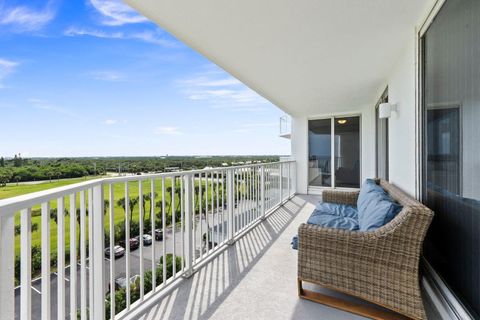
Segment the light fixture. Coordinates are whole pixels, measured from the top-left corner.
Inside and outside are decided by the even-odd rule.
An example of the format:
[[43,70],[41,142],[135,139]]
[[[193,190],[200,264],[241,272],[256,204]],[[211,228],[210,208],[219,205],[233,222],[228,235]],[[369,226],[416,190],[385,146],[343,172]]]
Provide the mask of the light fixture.
[[384,118],[390,118],[391,116],[391,112],[396,112],[397,110],[397,106],[396,104],[386,103],[381,103],[379,106],[379,118],[383,119]]
[[341,120],[337,120],[338,124],[341,124],[342,125],[347,123],[347,120],[345,119],[339,119]]

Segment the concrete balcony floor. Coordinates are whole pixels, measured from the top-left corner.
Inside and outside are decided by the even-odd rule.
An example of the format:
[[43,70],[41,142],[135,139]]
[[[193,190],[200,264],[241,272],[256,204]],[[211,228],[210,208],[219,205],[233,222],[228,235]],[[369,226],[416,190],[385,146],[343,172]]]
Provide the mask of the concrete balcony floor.
[[[235,243],[205,265],[189,279],[182,280],[180,284],[161,299],[151,303],[148,311],[134,317],[144,320],[157,319],[280,319],[365,319],[365,318],[322,305],[298,298],[296,281],[297,263],[297,251],[291,249],[290,243],[292,236],[296,234],[299,224],[306,221],[313,210],[315,205],[321,198],[317,196],[300,195],[293,198],[246,234]],[[320,288],[310,288],[338,296],[342,295]]]

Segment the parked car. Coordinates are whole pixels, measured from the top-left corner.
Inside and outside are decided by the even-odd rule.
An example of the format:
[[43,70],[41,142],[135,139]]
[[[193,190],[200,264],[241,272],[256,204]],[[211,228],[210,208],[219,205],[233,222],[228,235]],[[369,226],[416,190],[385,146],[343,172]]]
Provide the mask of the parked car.
[[[143,237],[143,245],[146,246],[150,246],[152,243],[152,237],[148,234],[144,234]],[[138,236],[136,237],[135,238],[139,243],[140,239],[140,236]]]
[[135,238],[131,238],[130,240],[129,238],[130,250],[131,251],[133,251],[139,248],[140,243],[139,240]]
[[160,241],[164,240],[163,239],[163,231],[160,229],[156,229],[155,232],[155,240]]
[[[124,256],[125,252],[125,250],[122,246],[118,245],[117,245],[113,247],[114,251],[114,255],[115,259],[117,259]],[[110,247],[109,247],[105,249],[105,256],[109,258],[110,258],[111,253],[110,251]]]
[[147,234],[144,234],[143,237],[143,242],[145,246],[149,246],[152,245],[152,239],[151,235]]

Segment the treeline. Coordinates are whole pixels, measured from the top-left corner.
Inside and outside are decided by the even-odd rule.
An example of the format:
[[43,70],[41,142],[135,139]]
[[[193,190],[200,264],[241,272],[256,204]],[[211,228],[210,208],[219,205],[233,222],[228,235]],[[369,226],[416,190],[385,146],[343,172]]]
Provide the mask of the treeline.
[[[73,163],[71,164],[57,163],[59,164],[26,164],[19,167],[13,166],[6,166],[0,167],[0,186],[4,186],[6,183],[13,182],[33,181],[58,179],[82,177],[85,176],[95,174],[95,170],[91,167],[80,164]],[[96,174],[103,174],[103,172],[97,169]]]
[[85,158],[22,158],[19,153],[12,158],[6,159],[0,156],[0,186],[4,186],[6,183],[32,181],[71,178],[75,178],[90,175],[102,175],[108,172],[114,172],[136,174],[144,172],[160,172],[178,170],[182,170],[201,169],[207,167],[216,167],[236,165],[258,162],[271,162],[279,160],[279,156],[218,156],[206,157],[184,156],[146,157],[119,157]]

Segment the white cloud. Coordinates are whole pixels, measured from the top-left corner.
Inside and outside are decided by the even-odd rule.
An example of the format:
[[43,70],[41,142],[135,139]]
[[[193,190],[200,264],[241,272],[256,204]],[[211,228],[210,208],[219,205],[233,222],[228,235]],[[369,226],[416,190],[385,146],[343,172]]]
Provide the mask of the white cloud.
[[105,38],[122,39],[124,38],[124,33],[122,32],[110,32],[110,33],[102,31],[97,30],[80,28],[75,27],[71,27],[64,31],[64,35],[73,37],[74,36],[89,36],[101,38]]
[[228,86],[232,86],[241,85],[240,81],[232,77],[229,77],[221,79],[211,79],[208,77],[204,76],[200,76],[195,78],[184,80],[178,81],[186,85],[198,86],[203,87],[207,87]]
[[0,89],[5,88],[5,85],[2,84],[3,80],[8,76],[14,72],[19,63],[14,61],[9,60],[0,58]]
[[182,134],[182,133],[178,127],[164,126],[160,126],[155,128],[154,127],[153,133],[159,135],[178,135]]
[[13,32],[18,32],[37,31],[41,29],[52,20],[53,20],[56,14],[51,1],[50,0],[42,10],[36,10],[26,6],[19,6],[7,8],[0,5],[0,25],[10,26]]
[[118,26],[126,24],[143,23],[149,20],[145,17],[140,15],[130,7],[124,4],[119,0],[90,0],[90,4],[102,15],[101,23],[105,25],[112,26]]
[[174,41],[166,38],[163,32],[156,31],[150,31],[136,32],[128,33],[119,31],[115,32],[108,32],[100,30],[81,28],[71,27],[64,31],[64,35],[72,37],[77,36],[88,36],[100,38],[116,39],[121,40],[135,40],[160,45],[167,47],[179,47],[179,41]]
[[259,129],[266,128],[272,128],[280,125],[279,124],[278,122],[265,122],[263,123],[243,123],[238,126],[238,128],[234,129],[233,132],[238,133],[243,133],[258,132]]
[[110,119],[106,119],[103,123],[106,125],[124,124],[128,123],[127,122],[126,120]]
[[124,74],[114,71],[94,71],[87,74],[97,80],[112,82],[118,82],[126,80],[126,76]]
[[71,117],[77,117],[79,116],[75,113],[66,108],[56,106],[48,103],[40,99],[35,98],[31,98],[26,101],[30,102],[35,109],[43,110],[60,114],[65,115]]
[[188,99],[196,101],[203,101],[213,108],[221,108],[239,110],[247,110],[254,111],[263,110],[268,101],[244,85],[238,80],[230,76],[217,67],[208,66],[204,72],[195,75],[190,78],[177,81]]
[[238,133],[249,133],[253,131],[248,129],[242,128],[237,129],[233,130],[233,132]]

